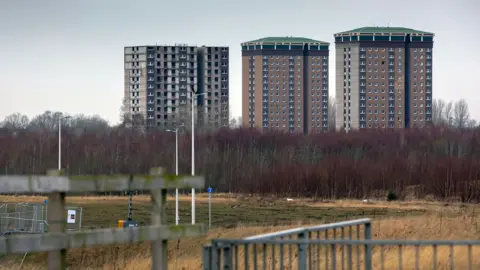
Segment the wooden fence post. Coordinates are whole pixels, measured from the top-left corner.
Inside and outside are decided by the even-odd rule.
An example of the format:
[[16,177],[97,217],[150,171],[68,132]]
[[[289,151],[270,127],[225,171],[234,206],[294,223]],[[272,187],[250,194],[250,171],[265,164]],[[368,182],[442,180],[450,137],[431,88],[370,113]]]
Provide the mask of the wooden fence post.
[[[167,223],[166,216],[166,209],[167,189],[155,189],[151,190],[152,208],[152,225],[162,225]],[[168,270],[168,247],[166,239],[160,239],[152,242],[151,250],[152,258],[152,270]],[[150,172],[151,176],[158,176],[162,174],[162,168],[152,168]]]
[[[47,216],[48,226],[48,233],[63,233],[65,229],[65,192],[55,192],[48,195],[48,206],[49,208]],[[48,270],[63,270],[67,267],[66,260],[66,249],[60,249],[62,250],[52,251],[48,252]],[[56,170],[49,170],[47,173],[48,176],[58,176],[62,175],[62,171]]]

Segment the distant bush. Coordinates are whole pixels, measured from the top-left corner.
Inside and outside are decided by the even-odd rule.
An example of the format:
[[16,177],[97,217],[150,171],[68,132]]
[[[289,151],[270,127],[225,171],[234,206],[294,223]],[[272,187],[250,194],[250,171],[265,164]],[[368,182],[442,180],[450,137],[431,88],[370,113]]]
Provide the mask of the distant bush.
[[394,201],[398,200],[398,197],[395,192],[391,191],[389,191],[387,195],[387,201]]

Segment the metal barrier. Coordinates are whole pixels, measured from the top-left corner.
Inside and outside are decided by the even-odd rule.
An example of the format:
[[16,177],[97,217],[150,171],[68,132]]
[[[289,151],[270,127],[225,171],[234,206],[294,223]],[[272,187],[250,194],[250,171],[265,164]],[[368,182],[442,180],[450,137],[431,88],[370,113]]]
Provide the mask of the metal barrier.
[[25,233],[43,233],[47,231],[46,212],[46,206],[42,204],[22,203],[7,203],[0,206],[0,234]]
[[[44,233],[48,232],[48,224],[47,220],[48,206],[47,204],[30,203],[22,202],[24,203],[7,203],[0,205],[0,235],[13,234],[21,234],[23,233],[27,234]],[[80,231],[82,227],[83,209],[82,207],[66,206],[65,214],[74,213],[75,218],[71,219],[65,218],[66,224],[65,231]]]
[[[210,245],[203,246],[203,270],[235,269],[296,269],[300,270],[325,269],[371,270],[376,269],[452,269],[456,266],[460,269],[480,269],[480,241],[430,240],[372,240],[372,233],[371,222],[368,218],[350,221],[323,225],[312,227],[295,229],[240,239],[214,239]],[[464,252],[455,251],[455,247],[464,246]],[[474,257],[479,258],[476,265],[473,261]]]

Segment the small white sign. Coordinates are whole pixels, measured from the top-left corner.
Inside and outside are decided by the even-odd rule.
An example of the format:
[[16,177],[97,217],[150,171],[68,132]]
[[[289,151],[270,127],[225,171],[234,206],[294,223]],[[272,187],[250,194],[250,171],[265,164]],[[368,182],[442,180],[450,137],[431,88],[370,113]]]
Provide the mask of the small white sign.
[[68,210],[67,223],[71,224],[75,223],[76,215],[76,210]]

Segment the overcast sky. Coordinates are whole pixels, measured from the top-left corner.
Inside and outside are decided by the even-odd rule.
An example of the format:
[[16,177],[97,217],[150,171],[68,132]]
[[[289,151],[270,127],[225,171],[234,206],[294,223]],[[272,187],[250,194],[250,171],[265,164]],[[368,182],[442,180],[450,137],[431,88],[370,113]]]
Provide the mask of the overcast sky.
[[127,0],[82,0],[76,1],[56,0],[0,0],[0,50],[2,54],[0,64],[0,119],[14,112],[20,112],[32,117],[46,110],[61,111],[73,114],[98,114],[113,123],[118,123],[123,95],[123,47],[131,45],[188,43],[194,45],[230,46],[230,105],[233,116],[241,116],[241,61],[240,42],[268,36],[301,36],[330,42],[330,96],[334,96],[335,89],[333,33],[365,26],[399,26],[434,32],[436,36],[433,53],[433,97],[448,100],[467,99],[472,117],[480,120],[479,70],[480,54],[478,47],[480,43],[480,0],[445,1],[441,0],[407,0],[397,1],[375,0],[247,0],[237,1],[201,0]]

